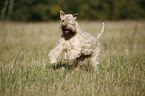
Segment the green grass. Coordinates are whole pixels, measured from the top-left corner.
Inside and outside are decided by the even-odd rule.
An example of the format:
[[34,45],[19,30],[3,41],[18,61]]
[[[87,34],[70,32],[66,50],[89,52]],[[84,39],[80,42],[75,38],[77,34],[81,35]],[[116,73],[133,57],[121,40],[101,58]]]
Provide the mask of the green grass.
[[[0,25],[0,96],[144,96],[145,90],[145,81],[144,77],[145,61],[145,21],[119,21],[117,22],[105,22],[106,26],[105,31],[100,40],[102,48],[99,69],[99,73],[90,72],[82,68],[78,71],[64,70],[60,69],[54,70],[49,63],[48,55],[49,51],[53,48],[59,39],[61,33],[60,29],[59,22],[42,23],[9,23],[1,22]],[[95,36],[100,32],[101,28],[101,22],[80,22],[81,28]]]

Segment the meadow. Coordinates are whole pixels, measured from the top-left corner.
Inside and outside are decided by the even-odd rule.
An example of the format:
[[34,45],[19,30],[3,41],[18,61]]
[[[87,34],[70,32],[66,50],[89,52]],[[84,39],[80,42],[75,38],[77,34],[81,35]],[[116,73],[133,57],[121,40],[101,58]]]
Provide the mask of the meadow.
[[[83,67],[78,71],[58,69],[54,70],[49,63],[48,53],[55,45],[58,41],[61,35],[60,27],[59,22],[27,23],[0,22],[0,96],[145,96],[145,80],[144,76],[145,72],[145,21],[105,21],[105,31],[100,39],[101,45],[101,52],[99,69],[99,73],[95,72],[90,72],[87,68]],[[89,22],[79,22],[82,29],[86,31],[95,36],[100,32],[102,22]]]

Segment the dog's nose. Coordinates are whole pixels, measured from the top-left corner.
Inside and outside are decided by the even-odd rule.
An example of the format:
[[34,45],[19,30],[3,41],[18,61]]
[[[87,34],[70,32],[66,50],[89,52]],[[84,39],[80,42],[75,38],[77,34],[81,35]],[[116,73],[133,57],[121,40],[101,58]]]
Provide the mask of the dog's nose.
[[68,26],[64,25],[63,24],[62,29],[67,29],[67,27]]

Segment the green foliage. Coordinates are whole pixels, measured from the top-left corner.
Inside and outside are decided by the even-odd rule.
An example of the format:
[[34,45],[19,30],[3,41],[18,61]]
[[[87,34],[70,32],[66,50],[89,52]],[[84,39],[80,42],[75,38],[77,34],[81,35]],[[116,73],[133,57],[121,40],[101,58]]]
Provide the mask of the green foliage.
[[[105,22],[106,26],[105,31],[100,39],[102,49],[101,54],[99,69],[99,73],[90,72],[83,66],[79,71],[65,70],[61,69],[53,70],[52,66],[49,63],[48,55],[49,51],[53,48],[61,35],[58,23],[0,23],[0,95],[3,96],[93,96],[144,96],[144,75],[145,45],[144,22],[139,22],[127,21],[125,22]],[[97,36],[97,32],[99,33],[101,29],[101,23],[91,22],[84,22],[80,24],[82,29],[90,33],[95,36]]]
[[[60,10],[64,10],[67,13],[79,13],[79,19],[86,20],[111,20],[130,19],[145,19],[145,1],[143,0],[14,0],[13,8],[12,12],[7,11],[10,7],[10,2],[7,7],[6,6],[7,10],[5,13],[5,18],[6,20],[17,21],[44,21],[55,20],[59,19],[59,12]],[[7,0],[1,0],[0,3],[0,10],[1,12],[4,6],[4,2]],[[2,15],[2,13],[0,13],[1,17]]]

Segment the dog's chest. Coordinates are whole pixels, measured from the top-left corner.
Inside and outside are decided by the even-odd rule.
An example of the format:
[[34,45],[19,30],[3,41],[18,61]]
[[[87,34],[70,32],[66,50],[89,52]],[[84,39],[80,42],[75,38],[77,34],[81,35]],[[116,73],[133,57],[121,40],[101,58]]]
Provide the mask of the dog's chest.
[[79,41],[78,36],[75,36],[69,40],[65,40],[65,38],[63,38],[63,40],[61,41],[62,45],[66,48],[64,49],[73,49],[75,47],[79,46],[80,42],[80,39]]
[[77,42],[76,44],[74,40],[69,40],[64,42],[65,49],[69,49],[69,50],[73,49],[73,48],[78,46]]

